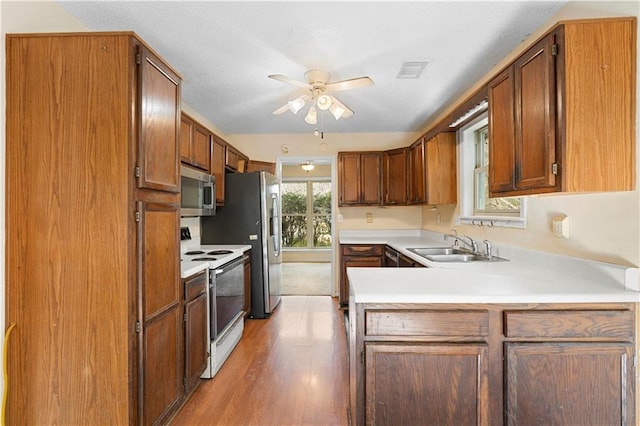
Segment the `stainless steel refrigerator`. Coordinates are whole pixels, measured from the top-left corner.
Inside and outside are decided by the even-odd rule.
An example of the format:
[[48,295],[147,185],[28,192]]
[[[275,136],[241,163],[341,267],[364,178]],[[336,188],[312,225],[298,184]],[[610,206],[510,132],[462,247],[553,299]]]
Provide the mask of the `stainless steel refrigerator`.
[[274,311],[281,299],[281,227],[280,182],[278,178],[266,172],[225,174],[225,205],[218,208],[215,216],[201,217],[201,244],[244,244],[251,245],[251,309],[249,314],[250,318],[266,318]]

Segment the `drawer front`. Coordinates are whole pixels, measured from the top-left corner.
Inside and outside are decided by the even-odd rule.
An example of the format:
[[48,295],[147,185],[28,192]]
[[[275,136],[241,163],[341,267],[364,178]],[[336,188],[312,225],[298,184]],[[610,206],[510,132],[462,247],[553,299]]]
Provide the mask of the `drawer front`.
[[505,311],[505,337],[512,338],[601,338],[629,341],[633,339],[634,323],[634,312],[625,310],[613,310],[609,311]]
[[342,254],[346,256],[382,256],[383,254],[383,246],[379,245],[342,245]]
[[419,310],[407,310],[397,311],[374,310],[365,312],[366,326],[366,336],[454,336],[483,337],[488,335],[488,312],[483,310],[473,311]]
[[206,291],[207,287],[207,279],[206,272],[204,271],[184,280],[184,293],[185,301],[189,301]]

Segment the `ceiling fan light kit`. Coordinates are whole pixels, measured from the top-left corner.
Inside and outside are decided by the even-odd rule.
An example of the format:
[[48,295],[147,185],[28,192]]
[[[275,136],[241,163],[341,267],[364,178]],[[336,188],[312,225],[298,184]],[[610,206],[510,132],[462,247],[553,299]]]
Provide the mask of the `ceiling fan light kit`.
[[313,125],[317,124],[317,112],[315,107],[311,106],[305,118],[305,122]]
[[332,101],[331,96],[324,94],[323,94],[318,97],[317,102],[316,102],[319,109],[324,111],[328,110],[331,106],[332,105]]
[[293,114],[297,114],[298,111],[303,108],[306,102],[303,96],[301,96],[287,103],[289,109]]
[[354,112],[333,96],[326,93],[370,86],[374,84],[372,80],[368,77],[362,77],[350,79],[329,83],[330,74],[322,70],[310,70],[305,73],[307,83],[279,74],[270,75],[267,77],[299,87],[307,89],[309,93],[288,102],[283,106],[273,111],[273,115],[282,114],[288,110],[295,114],[304,107],[308,99],[311,105],[305,118],[305,122],[314,125],[317,123],[317,112],[316,108],[322,111],[329,111],[336,120],[350,117]]

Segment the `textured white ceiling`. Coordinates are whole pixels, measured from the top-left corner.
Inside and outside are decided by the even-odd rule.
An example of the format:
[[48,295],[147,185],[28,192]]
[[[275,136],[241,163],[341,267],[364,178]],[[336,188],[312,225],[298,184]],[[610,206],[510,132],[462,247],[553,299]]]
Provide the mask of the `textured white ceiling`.
[[[438,114],[482,77],[524,39],[560,9],[568,1],[412,1],[345,2],[145,1],[58,1],[61,5],[91,29],[98,31],[134,30],[183,75],[183,100],[227,134],[302,133],[313,131],[314,126],[304,123],[306,108],[294,116],[289,112],[275,116],[270,113],[305,90],[267,78],[268,74],[283,74],[303,81],[305,70],[317,68],[329,71],[333,81],[368,75],[376,86],[336,93],[336,97],[356,112],[351,118],[336,120],[326,111],[318,120],[326,132],[418,132],[434,114]],[[408,60],[428,60],[429,64],[420,79],[396,79],[402,63]]]

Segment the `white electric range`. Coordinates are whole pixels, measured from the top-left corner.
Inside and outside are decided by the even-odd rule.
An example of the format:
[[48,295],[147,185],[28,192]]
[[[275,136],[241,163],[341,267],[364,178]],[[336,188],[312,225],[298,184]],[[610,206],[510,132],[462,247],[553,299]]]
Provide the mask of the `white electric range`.
[[210,344],[209,357],[206,369],[201,378],[213,378],[240,340],[243,334],[246,303],[244,277],[244,252],[251,248],[247,245],[200,245],[190,240],[181,242],[181,277],[186,278],[201,271],[208,269],[209,288],[208,297],[208,331]]

